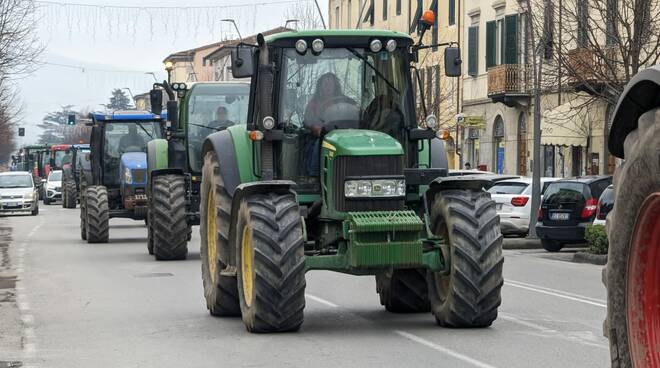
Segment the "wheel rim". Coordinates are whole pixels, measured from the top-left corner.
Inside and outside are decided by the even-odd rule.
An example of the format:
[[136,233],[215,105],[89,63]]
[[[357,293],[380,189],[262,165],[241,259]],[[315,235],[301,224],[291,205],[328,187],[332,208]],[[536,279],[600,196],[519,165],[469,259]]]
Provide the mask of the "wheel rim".
[[630,244],[630,251],[628,262],[626,293],[627,325],[631,357],[634,367],[660,367],[660,355],[657,348],[660,344],[660,280],[660,192],[651,195],[644,201],[636,221]]
[[207,239],[207,255],[209,271],[211,279],[215,284],[216,280],[217,262],[216,253],[217,255],[217,240],[216,209],[214,195],[210,190],[208,197],[207,204],[207,231],[206,235]]
[[243,229],[241,245],[241,266],[243,297],[244,295],[245,304],[249,307],[251,304],[253,293],[253,267],[252,244],[252,235],[249,228],[246,224]]

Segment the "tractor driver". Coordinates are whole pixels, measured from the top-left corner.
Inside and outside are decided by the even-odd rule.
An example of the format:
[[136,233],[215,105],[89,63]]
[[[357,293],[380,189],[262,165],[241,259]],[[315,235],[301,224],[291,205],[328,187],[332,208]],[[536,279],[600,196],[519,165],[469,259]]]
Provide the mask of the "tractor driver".
[[235,125],[235,123],[227,118],[228,113],[227,108],[223,106],[219,106],[216,111],[215,120],[209,122],[209,127],[215,130],[219,130]]
[[120,153],[130,152],[137,149],[141,152],[146,145],[144,138],[138,133],[136,124],[130,124],[128,133],[121,137],[119,144],[119,149]]

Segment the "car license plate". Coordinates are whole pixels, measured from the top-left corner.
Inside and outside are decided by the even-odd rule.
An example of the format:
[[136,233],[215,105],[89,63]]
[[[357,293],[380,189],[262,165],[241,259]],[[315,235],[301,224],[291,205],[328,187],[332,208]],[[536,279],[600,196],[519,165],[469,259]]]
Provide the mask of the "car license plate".
[[550,215],[550,219],[553,220],[560,221],[564,221],[569,219],[570,215],[569,213],[551,213]]

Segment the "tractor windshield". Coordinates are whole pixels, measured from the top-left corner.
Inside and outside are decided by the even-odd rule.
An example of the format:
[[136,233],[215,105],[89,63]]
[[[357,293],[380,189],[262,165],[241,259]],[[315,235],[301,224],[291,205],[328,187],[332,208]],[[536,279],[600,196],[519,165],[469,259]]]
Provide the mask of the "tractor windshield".
[[68,154],[68,151],[60,150],[54,152],[55,160],[55,168],[62,168],[64,163],[66,163],[65,160]]
[[318,192],[318,160],[310,159],[319,155],[320,139],[323,133],[336,129],[367,129],[385,133],[405,144],[405,127],[415,126],[414,99],[405,50],[400,48],[392,52],[383,51],[375,53],[362,49],[346,48],[327,48],[318,55],[308,52],[304,55],[298,54],[295,49],[284,49],[280,83],[278,120],[284,126],[285,134],[279,165],[282,177],[295,177],[301,191]]
[[206,84],[196,84],[189,93],[187,109],[188,125],[188,138],[190,165],[193,172],[201,172],[202,161],[201,152],[203,140],[210,134],[227,128],[236,124],[246,124],[249,96],[249,83],[208,83]]
[[154,139],[162,138],[163,134],[161,122],[152,121],[124,121],[120,122],[111,122],[105,123],[104,132],[104,142],[103,163],[104,181],[105,185],[117,185],[119,180],[119,170],[121,155],[128,152],[146,152],[147,142]]

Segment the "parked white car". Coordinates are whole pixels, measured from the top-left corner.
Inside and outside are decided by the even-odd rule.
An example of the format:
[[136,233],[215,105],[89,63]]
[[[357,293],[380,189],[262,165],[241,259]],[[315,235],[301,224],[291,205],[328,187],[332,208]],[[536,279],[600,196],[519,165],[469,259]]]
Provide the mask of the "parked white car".
[[43,201],[46,206],[53,202],[62,199],[62,170],[54,170],[49,173],[48,178],[45,184],[46,191],[45,189],[46,196]]
[[[510,179],[497,182],[488,190],[492,198],[496,203],[496,210],[500,217],[500,227],[503,235],[513,235],[526,236],[529,229],[531,204],[532,184],[532,178],[525,177],[517,179]],[[559,180],[559,178],[541,178],[541,194],[543,194],[549,183]]]
[[32,174],[28,172],[4,172],[0,174],[0,213],[21,212],[28,212],[33,215],[37,215],[39,211],[38,202],[38,195],[37,190],[34,184]]

